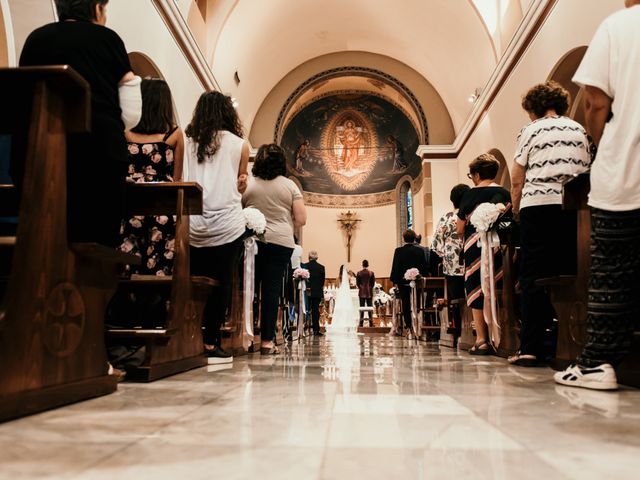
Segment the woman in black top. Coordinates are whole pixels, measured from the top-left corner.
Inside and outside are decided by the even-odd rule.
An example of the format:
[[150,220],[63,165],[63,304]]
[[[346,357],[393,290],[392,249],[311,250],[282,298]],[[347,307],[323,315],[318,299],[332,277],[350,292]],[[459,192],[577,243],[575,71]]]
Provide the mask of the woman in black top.
[[[480,261],[481,250],[478,245],[479,235],[469,219],[476,207],[483,203],[501,203],[507,205],[511,201],[510,192],[493,182],[499,170],[499,163],[492,154],[483,154],[471,162],[468,176],[474,183],[474,187],[465,193],[462,199],[458,213],[457,232],[459,236],[464,235],[465,291],[467,298],[467,304],[472,310],[474,325],[476,333],[476,343],[468,352],[473,355],[487,355],[493,353],[493,348],[490,342],[487,325],[485,321],[484,298],[481,288]],[[500,248],[496,247],[494,251],[494,278],[496,282],[502,278],[503,274],[502,270]],[[486,314],[486,318],[491,318],[490,309]]]
[[107,0],[55,0],[60,22],[46,25],[35,30],[27,38],[20,57],[20,66],[69,65],[87,81],[91,88],[91,132],[86,134],[75,134],[67,136],[68,212],[69,238],[73,241],[96,242],[114,246],[119,245],[119,227],[122,216],[122,204],[127,166],[127,149],[119,97],[119,87],[135,78],[133,74],[123,42],[115,32],[105,27]]

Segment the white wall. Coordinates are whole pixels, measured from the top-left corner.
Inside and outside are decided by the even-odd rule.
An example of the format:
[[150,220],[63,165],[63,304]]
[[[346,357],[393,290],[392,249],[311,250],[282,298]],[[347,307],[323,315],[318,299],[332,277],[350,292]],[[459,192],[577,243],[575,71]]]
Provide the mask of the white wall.
[[[604,18],[614,11],[623,8],[623,0],[560,0],[556,5],[549,17],[498,95],[496,99],[461,153],[458,159],[458,177],[454,183],[469,183],[466,177],[469,162],[479,154],[494,148],[501,150],[505,157],[508,165],[512,165],[516,137],[520,129],[528,122],[528,118],[520,106],[522,94],[535,84],[545,81],[555,65],[565,53],[581,45],[588,45],[597,27]],[[448,191],[453,185],[453,183],[438,193],[438,201],[434,192],[434,215],[436,202],[439,206],[448,202]],[[434,175],[434,190],[439,181]],[[453,180],[449,171],[447,177],[449,181]],[[447,190],[445,199],[443,190]]]
[[307,207],[308,219],[303,231],[302,243],[305,262],[309,251],[316,250],[319,254],[319,262],[325,266],[327,278],[337,277],[339,266],[347,261],[346,237],[343,231],[339,229],[338,219],[340,212],[348,210],[355,211],[362,220],[355,232],[352,243],[350,268],[355,271],[359,270],[363,259],[369,260],[371,268],[378,277],[389,277],[393,255],[396,244],[396,205],[389,205],[375,208],[354,208],[332,209],[313,207]]
[[180,126],[184,128],[190,120],[194,108],[198,98],[203,91],[203,88],[156,10],[150,1],[110,0],[108,8],[108,26],[117,32],[122,38],[128,51],[139,51],[149,56],[158,67],[171,88],[177,110],[177,115]]

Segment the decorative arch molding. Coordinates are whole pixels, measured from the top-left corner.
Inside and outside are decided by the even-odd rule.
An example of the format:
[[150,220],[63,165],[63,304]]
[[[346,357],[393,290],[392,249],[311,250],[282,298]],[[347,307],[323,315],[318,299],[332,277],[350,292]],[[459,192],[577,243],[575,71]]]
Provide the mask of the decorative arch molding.
[[7,0],[0,0],[0,67],[12,67],[17,65],[14,37],[9,4]]
[[[415,221],[415,210],[414,206],[416,193],[412,187],[413,183],[413,179],[407,175],[400,178],[397,182],[395,191],[396,209],[396,225],[397,245],[402,245],[403,241],[402,235],[403,231],[407,228],[409,216]],[[410,207],[407,203],[407,194],[410,190],[414,198]],[[411,212],[409,212],[409,208],[411,208]]]
[[427,145],[429,142],[428,123],[423,109],[418,100],[408,87],[394,77],[382,71],[366,67],[354,66],[344,66],[323,71],[309,78],[297,87],[289,96],[284,103],[278,115],[275,125],[274,134],[273,138],[275,143],[279,143],[286,126],[284,121],[287,115],[298,99],[303,93],[317,85],[330,79],[338,77],[351,76],[358,76],[375,79],[383,82],[391,86],[404,96],[415,111],[420,123],[419,128],[420,141]]
[[569,91],[572,100],[570,109],[568,116],[585,126],[585,113],[583,101],[584,89],[572,81],[573,76],[577,70],[587,50],[588,46],[581,46],[570,50],[561,57],[551,71],[547,79],[556,81]]
[[511,181],[510,172],[505,158],[503,154],[499,149],[493,148],[487,152],[492,155],[499,161],[500,167],[497,175],[495,181],[500,185],[506,189],[510,191],[511,189]]
[[154,61],[147,55],[138,51],[131,51],[128,55],[133,72],[143,78],[147,77],[163,79],[164,81],[164,76]]

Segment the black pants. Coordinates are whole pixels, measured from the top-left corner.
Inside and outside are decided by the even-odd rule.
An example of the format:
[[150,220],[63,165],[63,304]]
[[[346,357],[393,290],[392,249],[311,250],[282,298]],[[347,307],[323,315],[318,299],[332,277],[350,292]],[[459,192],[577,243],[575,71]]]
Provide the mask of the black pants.
[[579,364],[588,367],[594,367],[603,363],[609,363],[616,367],[630,350],[634,329],[634,322],[640,314],[640,210],[621,212],[612,212],[592,208],[591,257],[591,266],[587,312],[586,343],[582,353],[578,359]]
[[261,339],[264,341],[271,341],[275,339],[276,331],[276,323],[278,312],[279,302],[279,298],[283,290],[284,275],[287,270],[287,266],[294,249],[274,244],[269,244],[258,242],[258,253],[256,257],[256,291],[261,292]]
[[320,315],[319,308],[322,298],[309,297],[309,303],[312,322],[313,333],[320,333],[320,326],[319,321]]
[[411,298],[411,287],[408,285],[398,285],[399,293],[401,300],[402,304],[403,316],[405,324],[405,327],[410,329],[412,326]]
[[[359,297],[359,301],[360,307],[368,306],[371,307],[372,305],[372,298],[369,298]],[[360,323],[361,327],[363,325],[364,317],[364,311],[360,311]],[[369,311],[369,320],[370,324],[371,324],[373,316],[371,311],[370,313]]]
[[571,233],[566,231],[571,222],[561,205],[530,206],[521,210],[520,217],[521,252],[520,276],[521,296],[521,319],[522,325],[520,343],[521,354],[535,355],[539,360],[555,352],[545,352],[545,332],[552,326],[555,313],[548,293],[544,287],[535,284],[538,279],[559,275],[571,269],[567,264],[567,259],[575,258],[575,248],[564,242],[568,239],[575,245],[575,228]]
[[243,242],[239,238],[230,243],[212,247],[190,247],[190,266],[192,275],[204,276],[218,280],[222,284],[213,290],[205,306],[203,320],[203,340],[205,344],[220,346],[221,342],[220,330],[225,320],[228,306],[230,305],[232,289],[232,275],[237,267]]

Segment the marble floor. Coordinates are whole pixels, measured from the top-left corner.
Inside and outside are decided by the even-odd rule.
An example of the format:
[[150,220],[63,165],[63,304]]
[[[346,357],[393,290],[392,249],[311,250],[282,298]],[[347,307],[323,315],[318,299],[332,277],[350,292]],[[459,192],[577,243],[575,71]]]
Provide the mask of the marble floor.
[[351,479],[577,479],[640,479],[640,391],[626,388],[614,393],[589,391],[557,386],[551,381],[551,370],[510,368],[503,359],[474,357],[432,344],[418,344],[397,338],[360,336],[313,339],[294,344],[279,356],[267,358],[254,354],[239,358],[231,365],[202,368],[149,384],[122,383],[114,394],[0,425],[0,479],[50,478],[55,479]]

